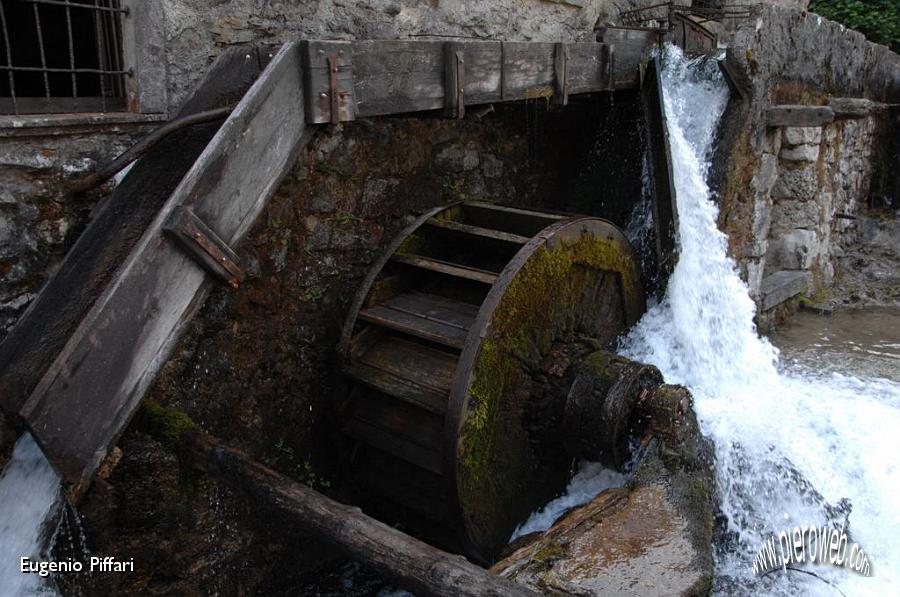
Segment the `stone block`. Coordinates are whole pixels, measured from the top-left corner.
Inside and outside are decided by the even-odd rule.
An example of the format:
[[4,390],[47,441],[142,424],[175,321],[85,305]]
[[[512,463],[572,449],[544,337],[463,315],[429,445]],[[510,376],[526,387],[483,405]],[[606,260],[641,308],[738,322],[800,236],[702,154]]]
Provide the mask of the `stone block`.
[[781,150],[780,158],[787,161],[808,162],[817,162],[819,155],[819,145],[799,145],[791,147],[784,146]]
[[821,210],[818,203],[813,201],[783,200],[775,203],[772,209],[772,228],[778,230],[803,229],[813,230],[819,226]]
[[782,129],[783,138],[783,142],[788,145],[820,144],[822,137],[822,127],[786,127]]
[[796,229],[770,239],[766,258],[768,269],[809,269],[815,262],[821,251],[821,244],[815,231],[802,229]]
[[761,303],[761,310],[766,311],[806,291],[808,286],[810,276],[809,272],[782,270],[765,277],[762,281],[760,289]]
[[819,190],[818,172],[813,164],[805,167],[796,169],[782,169],[772,189],[772,198],[777,199],[795,199],[803,201],[816,200]]
[[760,158],[756,174],[754,176],[751,183],[752,190],[755,192],[757,201],[767,199],[770,192],[777,178],[777,159],[775,155],[768,153],[764,153]]

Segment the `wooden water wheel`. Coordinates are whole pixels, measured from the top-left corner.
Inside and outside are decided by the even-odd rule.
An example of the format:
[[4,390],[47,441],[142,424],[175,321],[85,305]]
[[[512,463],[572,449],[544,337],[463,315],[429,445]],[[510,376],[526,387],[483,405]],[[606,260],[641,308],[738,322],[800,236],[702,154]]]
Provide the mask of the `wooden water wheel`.
[[546,364],[555,347],[576,336],[591,338],[595,346],[608,346],[642,314],[645,304],[635,257],[623,234],[607,221],[470,202],[431,210],[402,231],[371,269],[351,307],[339,349],[348,386],[340,405],[340,433],[347,449],[348,472],[363,496],[363,505],[442,546],[459,550],[480,561],[491,560],[528,513],[558,493],[566,484],[572,459],[562,450],[549,449],[536,438]]

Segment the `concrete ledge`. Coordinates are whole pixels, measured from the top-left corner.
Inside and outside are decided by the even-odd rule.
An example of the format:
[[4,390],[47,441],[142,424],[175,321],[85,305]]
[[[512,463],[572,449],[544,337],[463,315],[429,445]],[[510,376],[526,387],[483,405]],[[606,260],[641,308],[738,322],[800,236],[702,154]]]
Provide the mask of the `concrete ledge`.
[[61,135],[78,134],[86,129],[93,131],[105,128],[139,127],[167,120],[167,115],[160,113],[144,114],[128,112],[107,112],[103,113],[75,113],[20,115],[0,115],[0,137]]
[[806,291],[810,272],[799,270],[782,270],[766,277],[762,280],[760,288],[761,306],[761,311],[767,311],[792,298]]

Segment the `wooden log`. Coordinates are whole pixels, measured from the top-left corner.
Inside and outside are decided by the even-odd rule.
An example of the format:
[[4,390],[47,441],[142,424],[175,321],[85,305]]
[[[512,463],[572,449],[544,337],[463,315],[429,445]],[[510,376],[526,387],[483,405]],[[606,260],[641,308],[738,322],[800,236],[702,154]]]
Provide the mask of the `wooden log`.
[[349,556],[421,597],[487,596],[491,597],[536,596],[535,592],[494,575],[459,556],[444,552],[365,515],[357,508],[341,504],[305,486],[276,473],[237,451],[221,447],[213,447],[209,456],[209,472],[244,492],[254,500],[268,505],[312,535],[331,543]]
[[192,316],[202,305],[208,289],[206,270],[162,231],[171,215],[178,206],[190,206],[199,219],[231,247],[243,237],[293,161],[303,140],[304,125],[299,44],[285,44],[274,57],[161,208],[136,245],[19,411],[51,463],[71,487],[70,493],[77,494],[88,486],[94,472],[123,430]]
[[835,116],[833,108],[825,106],[787,105],[772,106],[766,110],[766,124],[770,127],[818,127],[833,122]]

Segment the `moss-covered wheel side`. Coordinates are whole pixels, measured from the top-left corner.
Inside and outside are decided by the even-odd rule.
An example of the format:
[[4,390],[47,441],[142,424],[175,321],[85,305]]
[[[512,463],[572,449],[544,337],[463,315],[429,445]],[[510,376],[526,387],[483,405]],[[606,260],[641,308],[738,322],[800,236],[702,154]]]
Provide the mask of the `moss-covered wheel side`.
[[460,361],[453,389],[448,429],[452,434],[452,470],[463,529],[469,545],[489,560],[508,538],[514,527],[531,511],[560,491],[568,480],[569,464],[564,453],[542,450],[528,431],[529,402],[540,381],[540,364],[554,344],[571,342],[578,336],[589,336],[608,346],[644,311],[644,299],[634,254],[623,236],[614,226],[602,220],[587,218],[555,224],[530,241],[509,264],[483,305]]

